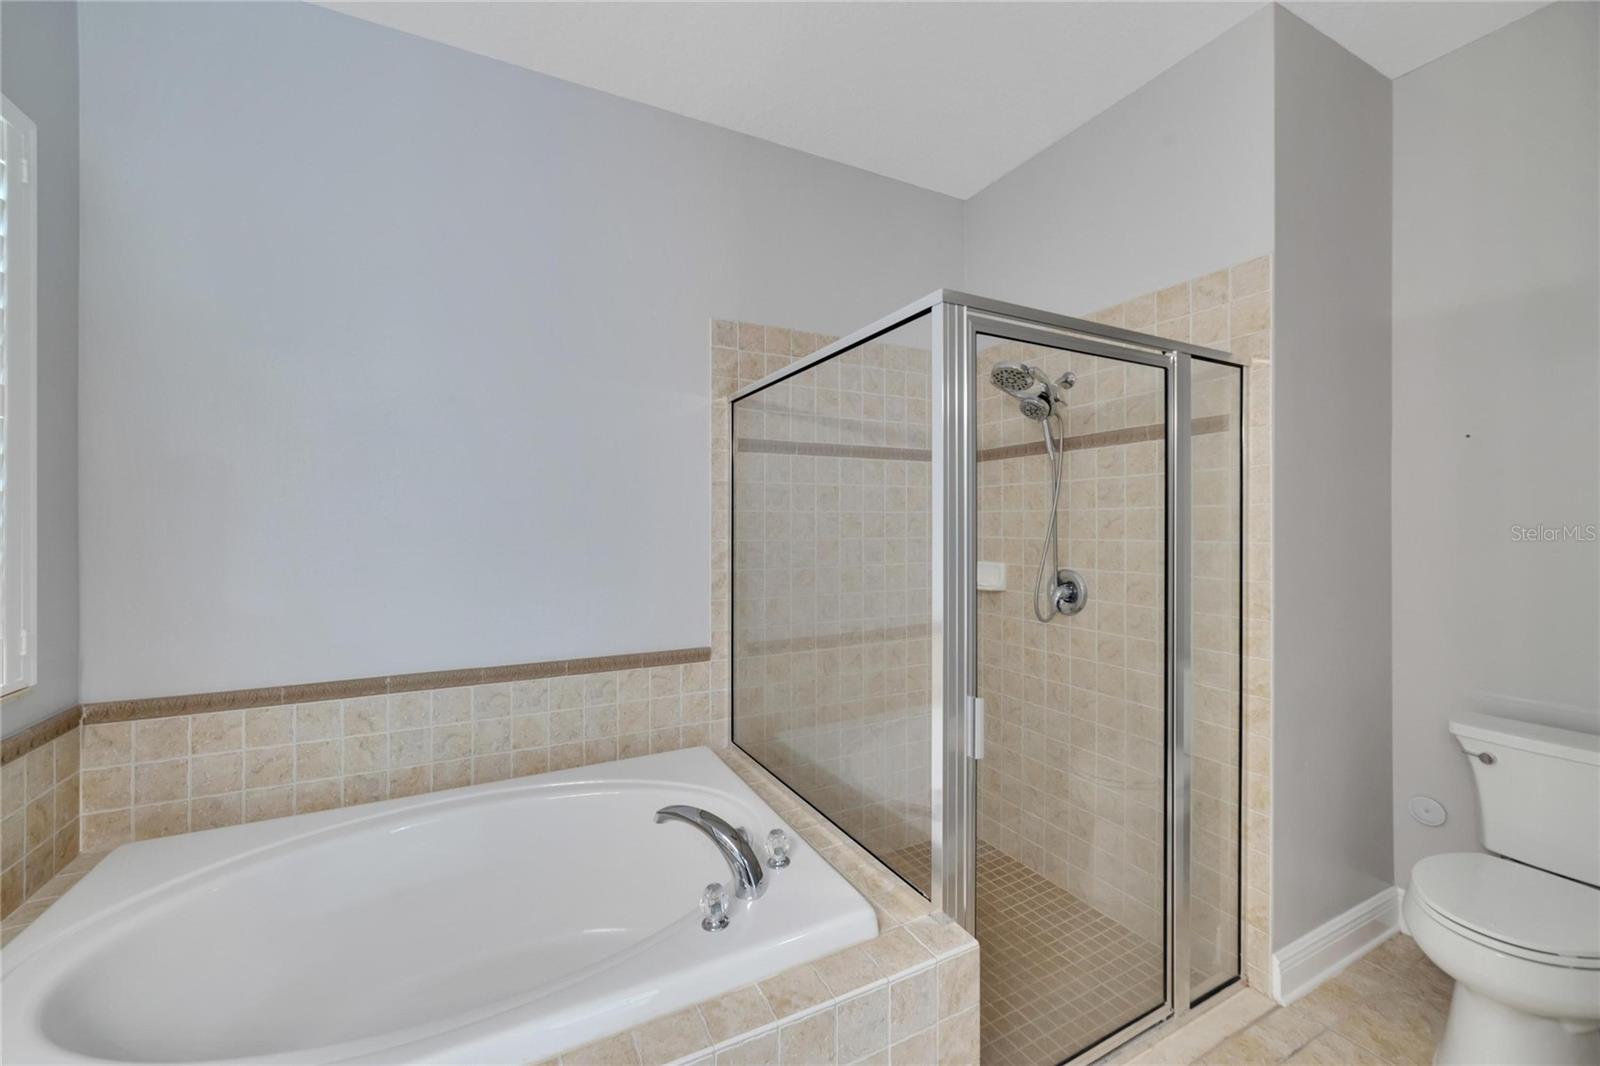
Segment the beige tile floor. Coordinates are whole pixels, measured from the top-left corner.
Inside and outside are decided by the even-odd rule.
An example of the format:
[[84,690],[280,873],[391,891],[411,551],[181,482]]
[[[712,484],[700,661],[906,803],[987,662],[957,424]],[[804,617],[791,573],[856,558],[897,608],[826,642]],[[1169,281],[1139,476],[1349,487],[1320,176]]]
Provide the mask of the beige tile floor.
[[[1247,989],[1158,1042],[1123,1060],[1124,1066],[1275,1066],[1282,1063],[1307,1066],[1429,1066],[1447,1014],[1453,982],[1427,959],[1408,936],[1399,933],[1310,994],[1286,1007],[1279,1007],[1258,992]],[[1230,1033],[1229,1021],[1245,1023]]]

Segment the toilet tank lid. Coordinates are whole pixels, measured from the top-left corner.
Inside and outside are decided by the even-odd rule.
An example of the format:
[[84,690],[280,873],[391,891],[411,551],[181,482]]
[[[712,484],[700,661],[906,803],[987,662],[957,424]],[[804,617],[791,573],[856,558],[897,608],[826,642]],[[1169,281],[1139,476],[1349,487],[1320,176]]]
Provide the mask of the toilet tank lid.
[[1459,738],[1474,740],[1567,760],[1600,766],[1600,735],[1575,731],[1477,713],[1463,713],[1450,718],[1449,730]]

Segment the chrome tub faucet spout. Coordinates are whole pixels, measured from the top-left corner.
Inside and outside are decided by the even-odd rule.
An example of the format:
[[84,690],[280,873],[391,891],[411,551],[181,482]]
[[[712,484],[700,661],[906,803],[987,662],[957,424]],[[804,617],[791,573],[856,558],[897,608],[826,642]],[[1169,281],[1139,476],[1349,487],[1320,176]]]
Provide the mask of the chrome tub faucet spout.
[[657,824],[671,820],[682,821],[700,830],[718,847],[730,867],[737,885],[736,898],[748,900],[759,899],[766,890],[767,884],[762,863],[743,833],[715,814],[700,808],[682,804],[666,806],[657,811],[654,819]]

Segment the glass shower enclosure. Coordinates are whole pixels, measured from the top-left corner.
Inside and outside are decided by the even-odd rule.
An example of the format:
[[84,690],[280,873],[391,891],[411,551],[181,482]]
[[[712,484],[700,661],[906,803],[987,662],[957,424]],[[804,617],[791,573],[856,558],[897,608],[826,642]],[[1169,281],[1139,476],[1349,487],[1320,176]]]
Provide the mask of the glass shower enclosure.
[[1187,1010],[1240,974],[1240,776],[1242,676],[1244,369],[1225,352],[942,290],[746,387],[733,396],[733,741],[980,940],[984,1063],[1050,1064],[1089,1059]]

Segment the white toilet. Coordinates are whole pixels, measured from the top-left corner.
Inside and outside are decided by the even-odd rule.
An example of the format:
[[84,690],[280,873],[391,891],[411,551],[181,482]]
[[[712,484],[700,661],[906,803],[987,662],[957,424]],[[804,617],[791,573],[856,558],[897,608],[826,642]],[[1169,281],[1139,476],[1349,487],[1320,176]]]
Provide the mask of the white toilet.
[[1407,928],[1423,952],[1456,983],[1445,1032],[1434,1057],[1437,1064],[1600,1064],[1600,765],[1600,736],[1470,713],[1451,721],[1450,730],[1470,761],[1478,794],[1484,853],[1439,854],[1422,860],[1414,866],[1403,903]]

